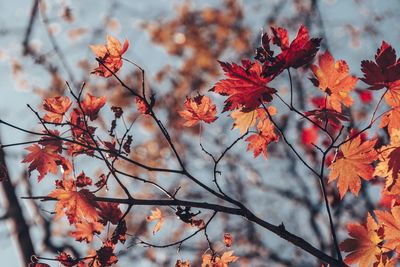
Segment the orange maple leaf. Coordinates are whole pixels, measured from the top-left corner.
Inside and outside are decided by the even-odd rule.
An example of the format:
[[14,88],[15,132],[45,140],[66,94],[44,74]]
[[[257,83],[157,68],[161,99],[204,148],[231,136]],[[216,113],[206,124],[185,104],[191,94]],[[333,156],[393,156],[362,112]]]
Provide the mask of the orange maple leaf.
[[47,98],[44,100],[43,105],[44,109],[49,112],[44,116],[44,118],[43,119],[48,122],[59,123],[61,123],[64,115],[68,110],[71,106],[72,104],[71,100],[67,97],[57,96],[58,97]]
[[381,121],[380,126],[380,128],[382,128],[386,127],[390,135],[394,129],[399,129],[400,131],[400,106],[392,108],[390,111],[389,111],[384,114]]
[[[235,110],[231,112],[230,117],[234,118],[234,123],[233,128],[237,128],[240,130],[240,134],[244,134],[250,128],[255,125],[257,119],[264,119],[266,118],[266,114],[263,108],[259,108],[252,111],[246,112],[244,112],[240,110]],[[275,115],[277,112],[276,108],[272,106],[268,106],[267,108],[270,115]]]
[[267,158],[267,146],[272,142],[277,142],[279,139],[274,130],[274,126],[268,118],[265,119],[258,122],[257,128],[259,132],[248,137],[245,141],[249,142],[247,149],[248,150],[253,150],[254,156],[255,158],[258,157],[262,152],[265,158]]
[[386,93],[384,97],[387,104],[393,107],[399,107],[400,105],[400,80],[397,80],[387,85],[388,92]]
[[93,239],[94,234],[100,234],[104,227],[105,226],[101,223],[97,222],[86,222],[82,223],[77,223],[75,224],[76,230],[71,232],[70,231],[70,236],[75,237],[76,240],[80,242],[85,241],[87,242],[85,243],[90,243]]
[[358,263],[360,267],[370,267],[373,263],[377,262],[378,257],[382,252],[378,244],[383,241],[378,234],[379,227],[370,214],[368,214],[367,223],[366,225],[362,225],[357,223],[351,223],[347,224],[347,228],[349,235],[353,238],[348,238],[340,244],[340,249],[346,252],[350,252],[345,258],[344,262],[349,265]]
[[377,153],[374,147],[377,140],[368,141],[362,142],[360,134],[358,136],[349,141],[349,140],[341,146],[339,154],[337,158],[329,167],[330,171],[329,176],[329,183],[337,179],[338,179],[337,186],[339,190],[340,197],[342,198],[349,189],[356,197],[361,187],[361,182],[360,177],[366,180],[369,180],[373,178],[374,169],[371,163],[377,159]]
[[58,201],[55,208],[56,214],[55,219],[58,219],[65,214],[66,214],[70,223],[71,224],[80,222],[84,219],[89,222],[94,222],[98,221],[99,216],[97,210],[96,211],[97,204],[94,200],[95,196],[91,192],[86,189],[82,189],[79,191],[77,191],[75,183],[72,179],[67,179],[63,181],[63,188],[56,189],[47,196],[51,197],[56,198]]
[[311,65],[311,69],[316,77],[311,79],[315,86],[319,87],[323,91],[328,94],[328,103],[336,112],[341,112],[341,103],[348,108],[353,102],[353,100],[349,94],[354,88],[358,80],[355,76],[351,76],[349,73],[349,69],[347,63],[343,60],[335,61],[327,49],[326,52],[319,56],[319,67],[315,65]]
[[398,254],[400,251],[400,206],[396,206],[392,208],[390,213],[388,212],[377,210],[375,213],[379,221],[384,227],[384,238],[385,242],[384,247],[392,250],[396,250]]
[[126,39],[122,47],[121,43],[117,39],[111,36],[106,36],[107,41],[106,45],[91,45],[90,47],[96,56],[103,64],[99,63],[99,66],[91,73],[104,77],[110,77],[115,73],[121,68],[123,63],[122,59],[122,55],[128,50],[129,44]]
[[217,110],[216,109],[216,105],[212,104],[211,99],[207,96],[199,95],[193,98],[187,98],[185,102],[185,110],[179,111],[179,115],[183,117],[186,121],[183,126],[191,127],[195,125],[200,121],[203,121],[207,123],[212,123],[217,119],[216,114]]
[[269,77],[265,79],[262,75],[262,67],[258,62],[252,63],[248,60],[242,60],[242,66],[232,63],[219,62],[223,69],[227,78],[218,82],[211,90],[222,95],[226,95],[230,96],[225,101],[225,106],[222,112],[235,109],[241,109],[244,111],[251,111],[259,107],[260,101],[269,102],[272,100],[272,96],[276,91],[276,90],[267,86],[267,83],[272,79]]
[[394,128],[390,135],[390,145],[380,147],[378,151],[379,153],[378,157],[379,161],[375,169],[374,176],[386,177],[385,186],[385,193],[390,194],[400,194],[400,188],[397,182],[400,170],[399,169],[399,164],[398,162],[399,158],[398,154],[400,151],[400,130]]
[[70,172],[70,170],[66,159],[57,153],[58,148],[53,146],[49,146],[41,147],[37,144],[34,144],[24,149],[31,151],[27,155],[22,162],[25,163],[31,162],[28,168],[29,174],[36,169],[39,173],[38,180],[39,182],[43,179],[45,175],[50,172],[50,173],[57,174],[58,170],[58,166],[60,165],[64,168],[65,167],[64,171]]
[[237,261],[239,257],[235,256],[233,256],[234,251],[227,251],[226,253],[225,251],[221,257],[212,255],[207,253],[202,256],[202,263],[201,267],[228,267],[230,262],[231,263]]
[[147,216],[147,221],[150,222],[156,220],[157,222],[154,228],[153,229],[153,234],[154,234],[159,231],[164,222],[164,218],[160,210],[161,209],[156,208],[155,209],[151,211],[151,215],[149,216]]
[[95,120],[97,118],[99,110],[105,105],[106,100],[105,96],[97,97],[94,96],[89,93],[88,93],[85,98],[81,103],[82,108],[85,115],[89,116],[91,120]]

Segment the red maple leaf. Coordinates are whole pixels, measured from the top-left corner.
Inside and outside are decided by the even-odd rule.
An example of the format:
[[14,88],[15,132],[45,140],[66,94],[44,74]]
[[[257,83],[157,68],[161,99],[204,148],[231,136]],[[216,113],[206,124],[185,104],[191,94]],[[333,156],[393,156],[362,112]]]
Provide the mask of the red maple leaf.
[[230,96],[225,101],[223,112],[239,108],[247,112],[253,110],[260,106],[260,101],[269,102],[272,100],[272,96],[276,91],[275,89],[267,86],[267,83],[272,79],[262,77],[261,72],[261,65],[258,63],[252,63],[248,60],[242,60],[242,66],[232,63],[219,62],[223,69],[227,78],[218,82],[211,90],[222,95]]
[[369,85],[368,89],[372,90],[376,90],[381,89],[385,87],[389,87],[391,83],[395,81],[400,79],[400,62],[398,58],[396,61],[396,52],[391,45],[383,41],[375,56],[375,62],[368,60],[362,61],[361,65],[361,69],[364,74],[364,77],[360,79]]
[[105,105],[106,99],[104,96],[98,97],[96,97],[88,93],[85,98],[81,103],[82,108],[85,115],[89,116],[90,120],[94,120],[97,118],[99,110]]
[[[322,39],[318,38],[309,38],[308,29],[303,25],[301,25],[295,38],[289,45],[289,40],[287,30],[283,28],[271,28],[273,35],[272,42],[281,48],[281,53],[274,57],[272,57],[271,51],[265,51],[265,54],[270,56],[265,58],[265,61],[263,65],[263,74],[265,77],[272,76],[274,77],[281,73],[285,69],[294,68],[298,68],[311,62],[319,49],[320,43]],[[270,45],[264,44],[267,40],[268,42],[272,39],[263,36],[263,50]],[[267,36],[267,33],[263,34]]]
[[[64,166],[69,168],[68,163],[67,165],[67,160],[57,153],[57,149],[51,146],[42,147],[37,144],[33,144],[25,149],[31,152],[26,156],[22,162],[25,163],[31,162],[28,168],[29,174],[35,169],[39,172],[38,181],[40,182],[46,174],[50,172],[50,173],[57,174],[59,165]],[[69,171],[69,169],[64,169],[64,171]]]
[[119,204],[117,203],[103,202],[99,202],[98,204],[100,208],[100,214],[99,214],[103,223],[105,224],[108,222],[112,223],[113,224],[117,224],[121,218],[122,217],[122,213],[119,207]]

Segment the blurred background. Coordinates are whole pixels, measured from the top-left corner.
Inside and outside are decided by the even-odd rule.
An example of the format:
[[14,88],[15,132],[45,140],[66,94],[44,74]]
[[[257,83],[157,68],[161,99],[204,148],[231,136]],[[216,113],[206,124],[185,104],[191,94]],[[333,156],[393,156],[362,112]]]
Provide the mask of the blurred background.
[[[270,25],[288,28],[292,41],[301,23],[308,27],[311,36],[323,38],[321,50],[328,49],[336,59],[346,59],[353,74],[360,76],[360,61],[372,58],[383,39],[399,50],[399,26],[400,2],[396,0],[274,0],[176,1],[158,0],[136,1],[97,0],[73,1],[18,0],[0,2],[0,119],[27,129],[40,129],[34,114],[26,107],[28,103],[40,112],[43,98],[58,95],[68,95],[65,80],[78,89],[84,81],[88,92],[106,96],[108,103],[104,110],[104,120],[97,126],[106,132],[112,116],[110,106],[122,106],[127,121],[134,122],[132,158],[145,161],[155,166],[171,166],[171,152],[156,127],[138,114],[134,101],[113,78],[104,79],[90,74],[97,63],[88,45],[105,43],[105,36],[109,34],[121,40],[129,39],[130,47],[125,56],[146,70],[147,91],[156,95],[156,109],[165,123],[191,171],[202,177],[202,181],[211,185],[210,159],[200,148],[200,143],[212,153],[218,154],[240,135],[237,129],[232,130],[232,119],[225,113],[211,126],[184,128],[177,110],[182,109],[186,96],[194,96],[200,93],[211,95],[221,111],[224,98],[207,92],[223,75],[217,60],[234,62],[253,57],[254,50],[259,46],[261,33],[269,30]],[[221,167],[221,183],[228,193],[243,202],[265,219],[275,224],[284,223],[285,227],[328,253],[333,254],[328,221],[317,179],[311,175],[283,143],[274,144],[269,150],[268,161],[261,157],[254,159],[251,152],[246,152],[247,143],[241,142],[226,156]],[[60,251],[68,251],[76,256],[84,256],[90,245],[78,244],[68,235],[69,227],[66,221],[52,221],[53,204],[21,199],[21,196],[46,195],[55,185],[48,180],[38,183],[35,176],[29,178],[26,165],[20,163],[26,153],[23,146],[14,146],[2,150],[0,154],[2,176],[10,176],[1,183],[0,222],[0,249],[1,266],[25,266],[32,254],[53,257]],[[172,210],[164,228],[154,237],[145,218],[151,212],[149,207],[135,208],[128,218],[128,232],[130,236],[124,246],[118,247],[119,261],[116,266],[174,266],[177,259],[189,259],[194,266],[200,266],[201,257],[208,247],[204,235],[197,236],[181,246],[161,249],[143,247],[137,244],[135,236],[159,244],[177,241],[194,230],[175,223]],[[223,232],[230,232],[234,237],[233,250],[241,259],[232,266],[321,266],[318,261],[286,242],[240,218],[218,215],[209,234],[216,247],[221,246]],[[339,203],[335,184],[329,184],[329,195],[340,241],[346,237],[345,223],[354,220],[363,221],[368,210],[379,204],[380,193],[378,185],[364,185],[359,199],[349,196]],[[319,166],[315,150],[305,139],[305,131],[310,131],[310,125],[292,116],[287,116],[287,111],[277,103],[280,122],[312,166]],[[142,177],[160,183],[171,189],[181,187],[180,193],[185,199],[201,200],[208,199],[204,192],[178,176],[165,177],[130,166],[122,166]],[[311,90],[310,73],[306,68],[293,71],[296,106],[303,110],[311,110],[310,96],[318,95],[317,90]],[[11,144],[35,139],[29,135],[0,124],[0,139],[2,144]],[[355,125],[362,125],[377,100],[373,100],[366,105],[356,106],[349,111]],[[118,75],[134,88],[139,88],[141,80],[140,75],[133,66],[126,63]],[[137,196],[157,198],[160,193],[145,185],[132,183],[132,190]],[[92,176],[98,176],[105,168],[95,163],[86,163],[83,158],[76,168],[86,167]],[[287,97],[289,83],[286,72],[272,85]],[[112,196],[118,196],[122,192],[114,191]],[[210,215],[203,211],[204,219]],[[47,262],[53,267],[59,264]],[[352,96],[358,101],[358,94]]]

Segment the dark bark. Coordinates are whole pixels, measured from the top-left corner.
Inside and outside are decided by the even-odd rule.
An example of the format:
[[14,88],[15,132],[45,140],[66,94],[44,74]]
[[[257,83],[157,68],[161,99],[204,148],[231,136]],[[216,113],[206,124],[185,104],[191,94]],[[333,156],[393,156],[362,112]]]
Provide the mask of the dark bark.
[[19,253],[23,262],[22,266],[26,266],[26,263],[30,262],[31,256],[35,254],[34,248],[29,231],[29,225],[27,224],[23,215],[23,211],[18,198],[16,194],[15,188],[11,181],[5,160],[5,154],[4,150],[0,146],[0,165],[1,171],[0,173],[2,181],[0,182],[0,186],[3,192],[2,192],[4,199],[4,204],[6,211],[6,218],[11,221],[12,225],[12,233],[19,248]]

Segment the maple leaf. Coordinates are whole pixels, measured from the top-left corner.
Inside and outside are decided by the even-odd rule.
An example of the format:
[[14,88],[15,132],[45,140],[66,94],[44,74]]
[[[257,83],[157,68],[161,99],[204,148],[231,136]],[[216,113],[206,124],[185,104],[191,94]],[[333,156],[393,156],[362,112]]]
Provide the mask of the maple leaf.
[[400,206],[396,206],[391,209],[391,212],[379,211],[380,210],[374,211],[379,221],[384,227],[384,238],[385,242],[384,247],[392,250],[396,250],[398,254],[400,251]]
[[230,262],[231,263],[237,261],[239,257],[235,256],[233,256],[234,251],[227,251],[226,253],[225,251],[221,257],[217,256],[214,256],[214,257],[210,254],[204,254],[202,257],[202,263],[201,267],[228,267]]
[[100,209],[100,213],[99,214],[104,224],[108,222],[112,223],[113,224],[117,224],[121,218],[122,217],[122,213],[119,207],[119,203],[103,202],[99,202],[98,204]]
[[[289,42],[287,30],[283,28],[271,28],[273,35],[272,41],[281,48],[281,53],[274,57],[272,57],[271,53],[267,51],[264,53],[269,55],[263,65],[263,75],[266,77],[272,76],[274,77],[280,74],[285,69],[294,68],[298,68],[307,64],[314,58],[318,50],[322,39],[318,38],[309,38],[308,29],[303,25],[301,25],[295,38],[289,45]],[[264,37],[263,40],[263,47],[269,47],[264,42],[272,40],[268,37]]]
[[394,129],[396,129],[400,130],[400,106],[398,107],[392,108],[390,111],[386,112],[383,116],[379,127],[382,128],[387,127],[389,134],[391,134],[392,133]]
[[127,232],[126,221],[124,220],[122,220],[117,226],[113,233],[111,240],[115,245],[118,241],[119,241],[124,244],[126,240],[126,230]]
[[224,71],[225,75],[227,78],[216,83],[214,87],[210,90],[220,94],[229,96],[225,101],[223,112],[235,109],[241,109],[246,112],[253,110],[260,106],[260,101],[269,102],[272,100],[272,96],[276,91],[276,90],[267,86],[267,83],[272,79],[261,77],[261,66],[258,62],[252,63],[248,60],[242,60],[242,66],[232,63],[219,62]]
[[326,49],[325,53],[319,56],[319,67],[315,65],[311,65],[311,69],[316,77],[311,79],[314,85],[318,87],[328,95],[328,101],[330,106],[337,112],[342,112],[341,104],[347,107],[353,104],[353,100],[349,94],[354,88],[358,79],[354,76],[349,75],[349,68],[346,62],[342,60],[335,61],[331,54]]
[[82,189],[79,191],[76,190],[76,185],[72,179],[64,180],[63,188],[58,188],[51,192],[48,196],[51,197],[56,198],[58,201],[55,208],[56,214],[55,219],[58,219],[65,214],[66,214],[70,223],[71,224],[80,222],[84,219],[89,222],[96,222],[99,216],[97,210],[96,211],[97,204],[94,200],[95,196],[91,192],[86,189]]
[[385,188],[386,192],[392,194],[400,194],[400,190],[399,186],[396,182],[400,171],[398,164],[398,160],[400,151],[399,149],[400,145],[400,130],[394,129],[390,136],[390,144],[386,146],[379,147],[378,153],[379,157],[378,156],[379,161],[375,169],[374,176],[386,177]]
[[83,171],[77,176],[76,181],[76,186],[79,187],[84,187],[92,185],[92,179],[90,177],[86,176],[84,172]]
[[399,107],[400,105],[400,80],[399,80],[392,82],[387,85],[388,90],[384,97],[387,104],[393,107]]
[[46,98],[43,103],[43,105],[44,109],[49,112],[45,115],[43,119],[48,122],[59,123],[61,123],[64,115],[68,110],[71,106],[72,104],[71,100],[67,97],[59,96],[55,96],[57,97]]
[[86,222],[82,223],[77,223],[75,224],[76,230],[70,233],[70,236],[75,237],[76,240],[80,242],[85,241],[87,242],[85,243],[90,243],[93,239],[93,235],[96,234],[100,234],[104,227],[105,226],[101,223],[97,222]]
[[364,82],[369,85],[368,89],[372,90],[376,90],[381,89],[389,86],[393,82],[400,79],[400,61],[396,59],[396,52],[391,45],[383,41],[375,56],[375,62],[369,60],[365,60],[361,62],[361,69],[364,75],[364,77],[360,79]]
[[263,153],[264,157],[267,158],[267,146],[272,142],[277,142],[279,139],[274,130],[274,126],[268,118],[266,118],[258,123],[257,127],[259,132],[248,137],[245,141],[249,142],[247,149],[248,150],[253,150],[254,155],[255,159],[257,157],[262,153]]
[[176,267],[189,267],[191,266],[189,261],[185,261],[177,260],[175,266]]
[[340,244],[340,250],[347,252],[351,252],[345,257],[344,262],[349,265],[354,264],[359,264],[360,267],[370,267],[373,263],[377,262],[377,256],[381,254],[382,252],[379,245],[382,240],[378,233],[379,227],[370,214],[368,214],[367,221],[366,225],[362,225],[357,223],[351,223],[347,224],[347,228],[349,235],[353,238],[348,238]]
[[[44,136],[39,140],[38,144],[44,147],[46,147],[50,150],[52,150],[56,152],[57,153],[61,153],[62,151],[63,140],[61,139],[59,139],[55,138],[60,136],[60,135],[59,131],[55,130],[49,130],[49,134],[53,136]],[[57,137],[52,137],[55,136]]]
[[151,211],[151,215],[146,218],[148,222],[155,221],[153,220],[157,221],[157,222],[153,229],[153,234],[154,234],[159,231],[164,222],[164,218],[160,210],[161,209],[156,208],[155,209]]
[[355,89],[355,91],[358,95],[362,103],[367,104],[371,103],[373,99],[373,95],[371,91],[363,90],[359,89]]
[[21,163],[26,163],[31,162],[28,168],[29,174],[36,169],[39,173],[38,180],[39,182],[43,179],[45,175],[50,172],[50,173],[57,174],[58,170],[58,166],[67,160],[57,153],[57,148],[50,146],[41,147],[37,144],[34,144],[24,149],[30,151]]
[[110,241],[112,240],[107,240],[100,249],[96,251],[96,255],[97,255],[95,264],[94,266],[102,267],[107,266],[111,266],[111,265],[116,263],[118,260],[117,256],[114,253],[115,245]]
[[[249,112],[244,112],[240,110],[235,110],[231,112],[230,117],[234,118],[234,124],[232,129],[237,128],[240,130],[240,134],[242,135],[248,131],[248,129],[255,125],[257,118],[262,119],[266,118],[266,114],[263,108],[259,108]],[[269,114],[274,116],[277,112],[275,107],[271,106],[267,107]]]
[[58,256],[56,258],[63,266],[70,267],[75,266],[77,262],[69,254],[64,252],[60,252]]
[[207,96],[199,95],[193,98],[187,98],[185,102],[185,110],[179,111],[179,115],[185,119],[186,121],[183,126],[191,127],[195,125],[200,121],[203,121],[207,123],[212,123],[217,119],[216,114],[217,110],[216,109],[216,105],[212,104],[211,99]]
[[224,243],[226,247],[231,247],[233,242],[233,238],[231,234],[229,233],[225,233],[224,236]]
[[94,96],[89,93],[88,92],[85,98],[81,103],[82,108],[85,115],[89,116],[92,121],[96,119],[98,115],[99,110],[105,105],[106,100],[105,96],[97,97]]
[[146,104],[144,100],[138,97],[135,97],[135,100],[137,105],[138,111],[142,114],[149,114],[151,108]]
[[313,125],[312,126],[305,128],[302,129],[300,138],[303,145],[308,148],[312,148],[313,146],[314,143],[315,145],[317,141],[319,136],[319,129],[317,126]]
[[377,153],[374,148],[377,140],[367,141],[362,142],[361,136],[359,135],[351,140],[347,139],[347,142],[341,146],[338,158],[329,166],[330,171],[329,176],[329,183],[337,179],[338,179],[337,186],[339,190],[340,197],[342,198],[349,189],[356,197],[361,187],[361,182],[360,177],[366,180],[369,180],[373,178],[374,169],[371,165],[377,158]]
[[106,36],[107,41],[106,45],[91,45],[90,47],[95,55],[103,64],[99,63],[99,66],[91,73],[93,73],[99,76],[106,77],[110,77],[115,73],[121,68],[123,63],[122,59],[122,55],[128,50],[129,44],[126,39],[122,47],[121,43],[117,39],[111,36]]

